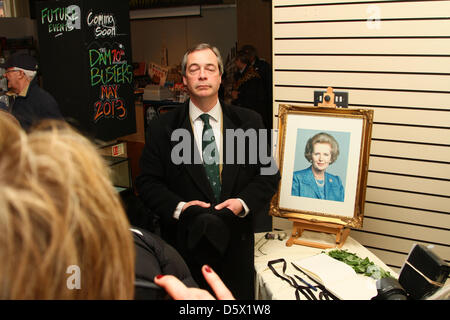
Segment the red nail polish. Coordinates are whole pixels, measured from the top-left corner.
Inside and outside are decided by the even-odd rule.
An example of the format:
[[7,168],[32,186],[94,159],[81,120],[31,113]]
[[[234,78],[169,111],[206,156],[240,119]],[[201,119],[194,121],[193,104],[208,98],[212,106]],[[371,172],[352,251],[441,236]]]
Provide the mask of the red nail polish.
[[213,272],[212,271],[211,268],[207,265],[205,267],[205,271],[209,273]]
[[160,279],[164,276],[162,275],[157,275],[156,278],[157,279],[159,280]]

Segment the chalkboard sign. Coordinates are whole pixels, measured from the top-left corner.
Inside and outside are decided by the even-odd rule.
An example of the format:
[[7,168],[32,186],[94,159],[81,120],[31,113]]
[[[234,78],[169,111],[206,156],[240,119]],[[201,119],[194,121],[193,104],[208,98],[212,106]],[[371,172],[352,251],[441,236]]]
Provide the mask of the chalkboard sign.
[[64,116],[77,124],[80,129],[95,138],[107,141],[136,132],[133,86],[133,72],[130,39],[129,6],[127,1],[87,0],[39,1],[36,6],[36,20],[38,28],[40,69],[45,89],[51,93],[58,102]]

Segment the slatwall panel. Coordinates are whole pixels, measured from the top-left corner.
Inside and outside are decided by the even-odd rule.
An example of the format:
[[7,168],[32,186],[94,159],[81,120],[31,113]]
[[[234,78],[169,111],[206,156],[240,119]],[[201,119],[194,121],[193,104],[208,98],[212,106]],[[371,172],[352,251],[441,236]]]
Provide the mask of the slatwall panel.
[[351,108],[369,108],[374,110],[374,121],[363,228],[359,230],[353,229],[350,235],[368,248],[394,270],[398,272],[414,242],[433,246],[435,252],[446,261],[450,262],[450,1],[388,1],[326,0],[273,0],[273,23],[274,114],[275,118],[280,103],[313,105],[313,90],[325,90],[329,85],[338,91],[348,91]]

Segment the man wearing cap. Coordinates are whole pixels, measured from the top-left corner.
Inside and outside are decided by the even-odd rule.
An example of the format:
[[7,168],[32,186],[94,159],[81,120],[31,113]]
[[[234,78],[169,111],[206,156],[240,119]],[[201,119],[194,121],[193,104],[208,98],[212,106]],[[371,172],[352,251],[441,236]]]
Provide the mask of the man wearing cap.
[[56,101],[48,92],[40,88],[35,77],[37,70],[37,62],[33,57],[27,54],[19,53],[15,53],[1,66],[6,69],[4,76],[8,82],[9,94],[14,97],[14,101],[10,109],[10,111],[17,119],[26,131],[34,124],[44,119],[61,119],[62,116]]
[[[196,282],[206,290],[200,271],[202,264],[207,264],[215,270],[237,299],[254,299],[254,244],[253,223],[258,214],[267,214],[264,209],[276,191],[280,177],[277,167],[268,174],[261,172],[266,163],[249,161],[239,162],[234,159],[241,156],[249,157],[250,143],[244,145],[234,144],[230,133],[264,130],[262,119],[255,111],[230,105],[219,100],[218,93],[223,72],[223,64],[220,52],[209,44],[200,44],[185,53],[181,64],[184,83],[191,97],[185,104],[165,113],[149,124],[146,134],[146,144],[141,157],[141,173],[136,180],[136,187],[144,203],[159,220],[162,237],[177,248],[185,259]],[[183,145],[188,140],[185,151],[187,161],[178,162],[177,146]],[[267,141],[262,139],[253,144],[261,149],[267,149]],[[178,134],[185,136],[187,140],[174,141]]]

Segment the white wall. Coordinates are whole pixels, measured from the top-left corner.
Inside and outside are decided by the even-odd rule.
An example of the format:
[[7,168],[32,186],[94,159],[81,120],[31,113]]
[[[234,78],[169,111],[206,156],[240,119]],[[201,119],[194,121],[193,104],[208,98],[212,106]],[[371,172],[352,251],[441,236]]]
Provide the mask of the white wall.
[[324,90],[331,85],[335,90],[349,92],[350,108],[369,108],[374,110],[374,117],[363,228],[359,230],[353,229],[350,235],[372,251],[389,266],[398,272],[414,243],[431,244],[438,255],[448,262],[450,258],[450,35],[450,1],[402,1],[314,0],[273,0],[273,19],[274,114],[280,103],[313,106],[313,90]]
[[236,10],[235,6],[215,6],[210,7],[202,7],[202,17],[193,17],[171,18],[144,20],[131,20],[131,37],[133,61],[137,62],[139,61],[161,63],[161,51],[164,46],[168,49],[168,63],[172,66],[180,63],[183,55],[187,49],[196,44],[202,42],[207,42],[215,46],[220,50],[224,60],[231,49],[235,46],[237,39],[237,33]]

